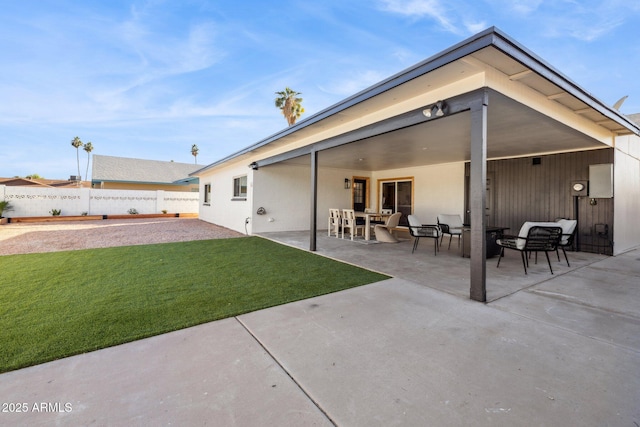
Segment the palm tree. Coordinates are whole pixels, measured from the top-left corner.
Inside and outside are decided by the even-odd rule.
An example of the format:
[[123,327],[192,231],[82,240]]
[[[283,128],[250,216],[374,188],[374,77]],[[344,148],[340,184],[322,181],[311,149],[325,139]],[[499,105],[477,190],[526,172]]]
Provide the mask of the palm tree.
[[87,152],[87,164],[86,169],[85,180],[89,179],[88,178],[88,171],[90,159],[90,153],[92,152],[93,148],[93,146],[91,142],[87,142],[83,147],[84,151]]
[[80,179],[81,174],[80,176],[79,157],[79,148],[83,146],[83,144],[79,137],[76,136],[71,142],[71,145],[76,148],[77,152],[77,165],[78,175],[78,179]]
[[280,109],[281,109],[282,113],[286,119],[289,126],[293,125],[300,116],[304,113],[304,109],[301,104],[304,99],[296,97],[302,93],[294,91],[287,86],[284,91],[276,92],[278,96],[275,100],[275,106]]
[[196,144],[193,144],[191,148],[191,153],[194,157],[194,163],[197,164],[197,157],[199,149],[198,148]]

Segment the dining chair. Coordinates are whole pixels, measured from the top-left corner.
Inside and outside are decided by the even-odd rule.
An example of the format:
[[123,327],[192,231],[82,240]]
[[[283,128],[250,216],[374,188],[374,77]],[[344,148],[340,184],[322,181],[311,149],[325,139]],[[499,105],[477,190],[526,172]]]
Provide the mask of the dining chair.
[[328,236],[335,234],[336,237],[340,237],[339,236],[341,225],[341,214],[340,209],[329,209],[328,230]]
[[357,230],[359,229],[363,230],[363,236],[364,234],[364,228],[365,226],[356,222],[355,211],[352,209],[343,209],[342,214],[342,237],[344,240],[345,229],[349,228],[350,232],[350,236],[351,240],[354,240],[354,235],[357,235]]
[[389,217],[384,225],[376,224],[374,229],[376,240],[382,242],[393,243],[397,243],[398,241],[393,235],[393,230],[399,225],[400,217],[403,215],[399,212],[393,214]]

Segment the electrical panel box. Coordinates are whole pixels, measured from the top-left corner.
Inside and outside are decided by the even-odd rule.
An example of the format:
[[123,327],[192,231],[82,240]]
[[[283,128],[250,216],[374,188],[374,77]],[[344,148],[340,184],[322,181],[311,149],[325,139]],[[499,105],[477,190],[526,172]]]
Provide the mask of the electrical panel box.
[[613,198],[613,164],[596,164],[589,166],[589,198]]

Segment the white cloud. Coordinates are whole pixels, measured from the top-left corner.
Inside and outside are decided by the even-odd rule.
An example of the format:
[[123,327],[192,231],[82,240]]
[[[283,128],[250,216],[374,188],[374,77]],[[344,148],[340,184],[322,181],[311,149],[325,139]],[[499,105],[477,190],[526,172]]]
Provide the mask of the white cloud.
[[319,85],[319,89],[326,93],[347,97],[353,95],[366,88],[376,83],[389,76],[380,74],[380,72],[372,70],[366,70],[358,72],[352,72],[349,77],[333,80],[323,85]]
[[382,10],[411,17],[420,18],[426,17],[434,20],[444,29],[449,32],[456,34],[460,34],[461,32],[454,22],[455,18],[450,16],[450,12],[445,5],[446,3],[441,0],[380,0]]
[[469,33],[474,34],[479,32],[488,28],[490,26],[485,22],[487,21],[482,21],[470,22],[466,20],[464,20],[464,25],[466,29]]

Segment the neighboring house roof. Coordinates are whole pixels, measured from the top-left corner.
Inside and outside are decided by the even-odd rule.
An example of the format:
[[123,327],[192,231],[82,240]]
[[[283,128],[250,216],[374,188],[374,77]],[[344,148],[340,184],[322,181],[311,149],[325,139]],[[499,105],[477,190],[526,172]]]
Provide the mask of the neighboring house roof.
[[197,179],[189,178],[190,173],[202,167],[194,164],[130,158],[99,155],[93,155],[92,178],[92,182],[120,182],[144,184],[187,185],[193,182],[197,182]]
[[66,187],[70,187],[77,188],[78,186],[76,181],[63,180],[41,179],[19,178],[0,178],[0,185],[13,186],[24,186],[47,187],[53,187],[57,188]]
[[[317,150],[323,150],[321,135],[328,129],[349,122],[357,123],[360,118],[367,114],[373,117],[372,111],[382,111],[392,105],[407,101],[428,90],[436,92],[435,88],[450,88],[461,81],[461,87],[477,83],[470,81],[471,76],[485,73],[484,85],[493,78],[502,85],[495,90],[508,89],[511,82],[528,93],[535,93],[542,96],[549,104],[544,108],[554,108],[573,113],[577,117],[594,124],[611,133],[620,135],[631,134],[640,135],[640,126],[618,111],[602,102],[537,56],[495,27],[490,28],[380,82],[260,141],[192,173],[192,177],[218,167],[232,160],[236,161],[253,156],[259,152],[287,145],[293,146],[305,140],[315,140],[294,152],[290,157],[309,154],[309,146],[317,144]],[[497,102],[505,113],[509,113],[515,105],[505,98],[497,96]],[[511,132],[514,139],[524,134]],[[550,146],[548,151],[556,151],[557,147]],[[263,166],[262,162],[258,161],[256,166]],[[501,80],[505,75],[508,83]],[[538,115],[536,119],[545,119]],[[521,113],[527,108],[520,108]]]

